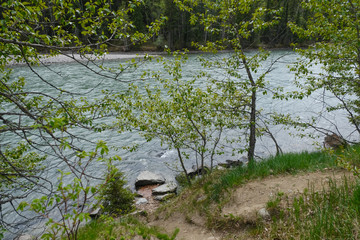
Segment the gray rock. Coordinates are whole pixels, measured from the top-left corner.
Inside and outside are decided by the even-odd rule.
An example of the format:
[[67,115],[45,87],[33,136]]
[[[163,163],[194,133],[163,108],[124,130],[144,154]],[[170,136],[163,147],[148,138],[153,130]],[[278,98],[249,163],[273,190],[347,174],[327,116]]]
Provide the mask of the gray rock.
[[161,195],[163,194],[176,192],[177,186],[178,188],[177,184],[173,182],[169,182],[169,183],[164,184],[152,190],[152,194],[155,195]]
[[89,216],[93,219],[95,219],[98,218],[101,214],[101,208],[99,207],[95,209],[91,209],[89,212]]
[[28,234],[23,234],[18,237],[14,239],[18,240],[30,240],[34,239],[33,236],[32,236]]
[[225,168],[229,168],[238,166],[242,166],[243,164],[243,162],[239,160],[226,160],[226,162],[224,163],[219,163],[218,165]]
[[209,173],[209,168],[208,166],[204,166],[203,168],[200,166],[193,165],[192,168],[187,170],[187,175],[190,177],[194,177],[199,175],[203,175],[207,173],[208,171]]
[[148,185],[161,184],[165,183],[165,178],[162,176],[158,174],[153,173],[148,171],[142,171],[136,179],[135,184],[136,188],[137,187]]
[[346,146],[346,141],[340,136],[334,133],[332,135],[326,134],[326,136],[324,138],[324,144],[323,142],[324,148],[340,149],[338,148]]
[[264,219],[265,220],[269,220],[271,219],[271,215],[270,214],[267,210],[266,208],[262,208],[258,211],[258,215]]
[[224,170],[227,168],[220,165],[218,165],[214,167],[216,168],[215,169],[220,170]]
[[137,205],[146,204],[148,203],[148,200],[145,198],[141,198],[137,199],[135,204]]
[[169,194],[159,195],[155,196],[154,199],[158,201],[163,201],[175,196],[175,194],[173,193],[167,193]]

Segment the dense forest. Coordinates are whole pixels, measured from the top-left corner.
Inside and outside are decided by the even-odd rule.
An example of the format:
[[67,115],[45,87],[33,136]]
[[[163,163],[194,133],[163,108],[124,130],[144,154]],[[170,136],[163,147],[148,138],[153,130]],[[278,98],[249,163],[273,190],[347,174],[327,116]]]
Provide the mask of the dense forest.
[[[210,32],[205,30],[203,25],[199,23],[192,23],[189,12],[181,10],[175,1],[169,0],[156,0],[154,1],[146,0],[139,4],[131,3],[131,1],[114,1],[109,4],[111,11],[122,11],[130,6],[132,10],[126,11],[126,19],[129,25],[124,27],[128,38],[114,39],[108,48],[112,51],[118,51],[145,50],[156,51],[163,50],[165,45],[172,50],[187,49],[195,49],[192,45],[193,42],[203,42],[220,40],[225,37],[226,31],[218,31]],[[251,11],[247,11],[245,15],[240,13],[231,21],[237,21],[240,19],[247,21],[255,10],[262,7],[270,10],[274,10],[278,11],[277,16],[278,20],[277,24],[260,32],[254,33],[247,39],[244,45],[248,47],[256,47],[261,45],[272,48],[275,47],[289,47],[291,43],[299,43],[304,42],[291,32],[287,23],[292,22],[300,26],[304,26],[308,17],[309,12],[302,7],[300,1],[294,0],[263,0],[261,1],[253,1]],[[146,33],[150,25],[160,19],[166,20],[165,21],[159,32],[146,42],[133,43],[127,39],[135,33]],[[54,30],[56,22],[50,5],[43,12],[42,19],[44,22],[44,26],[36,26],[39,33],[51,36],[57,33]],[[95,40],[94,36],[90,40],[88,35],[81,34],[84,30],[82,23],[78,23],[75,20],[73,25],[69,25],[64,29],[69,33],[75,35],[84,41]],[[74,14],[74,20],[78,17],[78,13],[72,13],[70,9],[76,7],[82,11],[86,11],[91,1],[81,0],[74,2],[74,5],[69,5],[69,11],[64,14]],[[201,4],[199,4],[193,9],[193,13],[202,14],[208,10]],[[265,21],[269,20],[271,16],[265,16]],[[97,31],[104,31],[101,28]]]

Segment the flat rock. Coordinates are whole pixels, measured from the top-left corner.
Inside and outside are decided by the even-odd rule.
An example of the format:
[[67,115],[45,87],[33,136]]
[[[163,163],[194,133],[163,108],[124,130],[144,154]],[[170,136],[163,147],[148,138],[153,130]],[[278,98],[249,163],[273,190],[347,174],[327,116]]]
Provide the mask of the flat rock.
[[136,187],[144,186],[148,185],[161,184],[165,183],[165,178],[162,176],[158,174],[153,173],[148,171],[142,171],[136,179],[135,184]]
[[152,190],[152,194],[155,195],[162,195],[168,193],[172,193],[176,191],[177,187],[178,187],[176,183],[172,182],[170,182],[165,184],[164,184]]
[[154,199],[158,201],[162,201],[166,200],[175,196],[175,194],[173,193],[167,193],[169,194],[159,195],[155,196]]
[[148,203],[148,200],[145,198],[141,198],[137,199],[135,204],[137,205],[146,204]]
[[89,212],[90,217],[93,219],[98,218],[101,214],[101,208],[99,207],[95,209],[91,209]]
[[28,234],[25,234],[21,235],[14,239],[17,240],[30,240],[34,239],[33,236],[32,236]]

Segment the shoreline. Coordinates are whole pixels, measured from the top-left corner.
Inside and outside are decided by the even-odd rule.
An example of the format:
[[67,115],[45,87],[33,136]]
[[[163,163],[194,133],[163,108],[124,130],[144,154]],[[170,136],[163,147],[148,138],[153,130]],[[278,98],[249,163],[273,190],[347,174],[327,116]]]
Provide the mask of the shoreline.
[[[50,56],[47,54],[39,54],[40,64],[49,64],[66,63],[70,63],[80,61],[80,62],[93,61],[101,61],[122,60],[126,60],[143,58],[148,55],[148,56],[157,57],[162,56],[168,54],[166,52],[156,51],[143,51],[139,52],[133,51],[135,52],[110,52],[105,54],[100,57],[96,57],[92,54],[90,54],[85,57],[82,55],[75,53],[61,53],[55,56]],[[24,62],[17,62],[14,60],[7,62],[6,66],[24,66],[27,64]],[[208,52],[196,51],[188,51],[187,54],[209,54]],[[289,50],[292,48],[283,48],[271,48],[266,50],[270,51]],[[217,52],[220,53],[232,52],[234,50],[225,50]],[[257,49],[249,49],[246,51],[253,51]]]
[[[103,55],[99,57],[96,57],[92,54],[87,55],[84,57],[83,55],[70,53],[61,53],[55,56],[50,56],[47,54],[39,54],[39,64],[69,63],[76,62],[99,61],[122,60],[128,60],[138,58],[143,58],[148,55],[148,56],[157,57],[163,54],[159,52],[148,52],[150,53],[142,52],[125,53],[121,52],[111,52]],[[16,62],[14,59],[7,64],[7,66],[24,66],[27,64],[24,62]]]

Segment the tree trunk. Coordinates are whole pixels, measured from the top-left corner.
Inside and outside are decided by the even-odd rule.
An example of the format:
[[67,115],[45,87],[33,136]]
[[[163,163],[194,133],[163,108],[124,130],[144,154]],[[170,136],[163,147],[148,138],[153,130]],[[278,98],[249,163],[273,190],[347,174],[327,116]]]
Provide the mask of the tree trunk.
[[246,70],[251,87],[251,100],[250,107],[251,109],[250,114],[249,129],[250,127],[249,141],[248,158],[248,162],[253,161],[255,153],[256,137],[256,95],[257,87],[256,83],[253,78],[250,68],[246,60],[246,58],[243,51],[241,49],[241,55],[242,61]]

